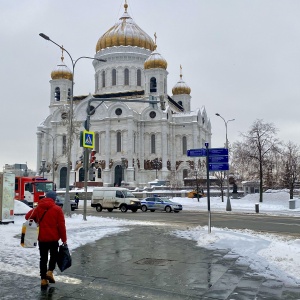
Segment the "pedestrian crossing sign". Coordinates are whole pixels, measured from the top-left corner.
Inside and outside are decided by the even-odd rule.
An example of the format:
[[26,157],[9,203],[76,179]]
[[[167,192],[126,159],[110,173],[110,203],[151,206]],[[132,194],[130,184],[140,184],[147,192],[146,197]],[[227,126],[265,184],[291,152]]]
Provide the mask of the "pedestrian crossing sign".
[[86,148],[92,148],[93,150],[94,146],[94,132],[84,130],[83,133],[83,147]]

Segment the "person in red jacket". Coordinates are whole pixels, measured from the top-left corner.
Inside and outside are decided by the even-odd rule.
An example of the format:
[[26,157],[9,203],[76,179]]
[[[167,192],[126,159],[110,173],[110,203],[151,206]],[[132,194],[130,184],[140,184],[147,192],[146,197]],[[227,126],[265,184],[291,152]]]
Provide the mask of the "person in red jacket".
[[[39,224],[39,233],[38,240],[40,256],[40,265],[41,287],[47,287],[49,283],[55,283],[53,272],[55,268],[58,254],[59,240],[61,240],[63,244],[67,244],[67,239],[65,221],[64,215],[62,209],[55,202],[56,196],[56,192],[52,191],[46,192],[46,197],[40,200],[38,206],[27,213],[25,217],[25,220],[32,219]],[[48,255],[50,251],[50,256],[49,265],[47,268],[48,262]]]

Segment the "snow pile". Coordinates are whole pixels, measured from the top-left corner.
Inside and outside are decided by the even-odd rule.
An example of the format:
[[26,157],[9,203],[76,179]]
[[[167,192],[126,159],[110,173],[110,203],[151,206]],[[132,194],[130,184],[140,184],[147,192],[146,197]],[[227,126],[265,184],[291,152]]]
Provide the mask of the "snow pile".
[[177,230],[172,233],[176,236],[196,241],[198,246],[210,249],[229,249],[229,255],[238,255],[240,261],[248,264],[256,271],[261,273],[265,276],[273,279],[280,278],[287,283],[294,284],[300,284],[300,239],[293,240],[289,237],[282,237],[272,234],[261,234],[248,230],[235,230],[215,228],[211,228],[211,232],[209,235],[207,226],[203,227],[200,226],[186,231]]

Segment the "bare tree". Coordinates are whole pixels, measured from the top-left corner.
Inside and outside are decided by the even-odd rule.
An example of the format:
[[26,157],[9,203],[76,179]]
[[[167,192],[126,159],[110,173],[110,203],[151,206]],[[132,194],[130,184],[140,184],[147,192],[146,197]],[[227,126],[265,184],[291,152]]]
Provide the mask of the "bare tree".
[[220,188],[221,194],[221,198],[223,203],[224,201],[224,187],[226,184],[226,173],[222,171],[217,171],[219,172],[214,172],[214,176],[215,176],[217,180],[216,181],[216,185]]
[[277,152],[278,141],[276,136],[278,129],[271,123],[263,123],[263,120],[256,120],[253,124],[250,129],[246,134],[242,134],[243,140],[242,142],[236,142],[233,147],[234,151],[233,157],[237,165],[243,166],[244,173],[247,168],[248,178],[255,179],[259,179],[260,185],[260,192],[259,201],[263,203],[263,181],[264,167],[267,161],[270,161],[272,157],[272,153]]
[[283,166],[282,171],[282,183],[284,187],[289,189],[290,199],[293,199],[294,193],[295,184],[299,177],[300,165],[300,151],[299,147],[290,141],[285,146],[282,157]]
[[174,188],[178,188],[180,185],[180,180],[178,180],[177,176],[176,171],[172,170],[174,171],[171,171],[169,175],[166,177],[166,181],[169,181],[170,185],[172,189]]

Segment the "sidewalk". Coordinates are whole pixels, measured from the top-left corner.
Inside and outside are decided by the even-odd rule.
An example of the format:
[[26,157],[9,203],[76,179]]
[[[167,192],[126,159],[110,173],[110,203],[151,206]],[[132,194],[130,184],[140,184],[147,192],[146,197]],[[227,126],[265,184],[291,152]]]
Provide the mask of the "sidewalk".
[[197,247],[194,241],[178,238],[169,234],[170,228],[166,227],[135,226],[117,235],[113,235],[76,249],[72,254],[73,262],[72,267],[63,273],[57,272],[57,283],[51,284],[47,291],[41,291],[39,278],[16,275],[0,270],[0,299],[83,299],[160,299],[164,300],[195,299],[225,299],[236,300],[267,299],[271,300],[284,299],[289,300],[300,299],[300,287],[285,286],[283,282],[265,279],[263,274],[258,274],[246,264],[240,262],[238,255],[228,255],[228,251],[213,251]]

